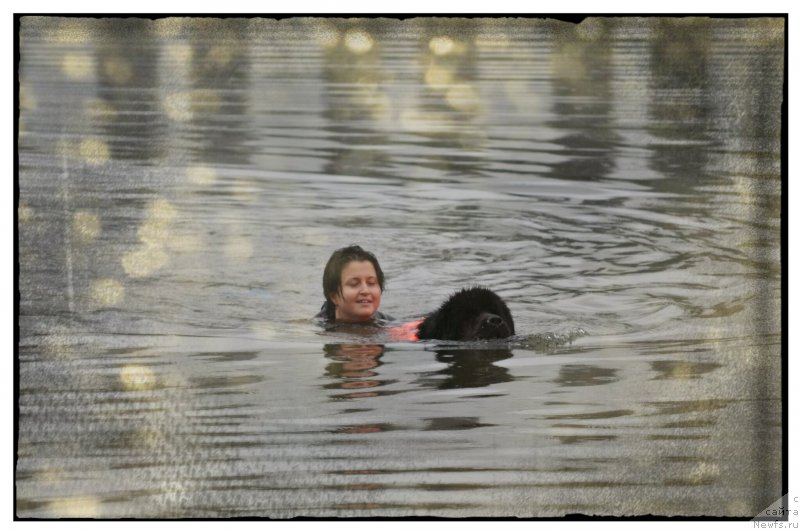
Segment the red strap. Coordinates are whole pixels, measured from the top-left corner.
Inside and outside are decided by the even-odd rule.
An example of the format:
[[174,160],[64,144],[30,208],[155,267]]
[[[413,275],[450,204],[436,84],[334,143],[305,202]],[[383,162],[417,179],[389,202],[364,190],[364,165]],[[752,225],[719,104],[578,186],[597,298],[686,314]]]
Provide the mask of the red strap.
[[417,337],[418,327],[424,320],[419,320],[411,322],[389,328],[388,329],[389,335],[393,341],[417,341],[420,339]]

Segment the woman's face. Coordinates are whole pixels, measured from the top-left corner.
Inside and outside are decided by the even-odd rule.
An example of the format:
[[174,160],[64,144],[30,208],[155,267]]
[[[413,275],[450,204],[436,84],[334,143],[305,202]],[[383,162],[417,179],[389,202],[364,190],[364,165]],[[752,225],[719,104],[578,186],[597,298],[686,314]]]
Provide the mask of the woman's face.
[[378,310],[381,299],[381,290],[374,267],[370,261],[351,261],[343,269],[341,275],[341,293],[331,293],[331,299],[336,307],[336,320],[346,322],[369,321]]

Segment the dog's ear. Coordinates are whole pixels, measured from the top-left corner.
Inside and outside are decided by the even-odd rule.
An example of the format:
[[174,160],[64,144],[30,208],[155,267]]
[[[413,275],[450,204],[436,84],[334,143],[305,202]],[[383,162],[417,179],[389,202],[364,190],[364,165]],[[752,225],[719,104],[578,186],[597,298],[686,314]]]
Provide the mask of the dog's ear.
[[459,329],[461,325],[461,321],[452,319],[452,313],[444,312],[440,309],[427,316],[419,326],[417,337],[421,339],[455,340],[459,339]]

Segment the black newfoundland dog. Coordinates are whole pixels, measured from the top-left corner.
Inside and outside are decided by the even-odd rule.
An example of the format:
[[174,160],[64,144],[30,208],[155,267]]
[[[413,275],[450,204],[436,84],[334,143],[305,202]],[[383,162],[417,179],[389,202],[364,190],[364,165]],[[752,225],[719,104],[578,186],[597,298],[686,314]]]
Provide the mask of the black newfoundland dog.
[[433,339],[463,341],[495,339],[506,338],[515,334],[514,324],[511,314],[504,301],[494,291],[481,287],[465,288],[454,294],[435,311],[426,317],[419,325],[417,335],[418,339]]

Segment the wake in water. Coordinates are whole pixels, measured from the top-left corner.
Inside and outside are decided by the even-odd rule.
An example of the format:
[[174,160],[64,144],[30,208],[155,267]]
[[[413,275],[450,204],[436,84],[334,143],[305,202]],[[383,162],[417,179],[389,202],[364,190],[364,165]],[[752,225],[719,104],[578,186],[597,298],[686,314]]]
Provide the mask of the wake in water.
[[581,337],[589,335],[587,331],[580,327],[571,328],[565,331],[518,335],[500,339],[463,341],[443,340],[414,340],[398,339],[391,326],[381,326],[373,324],[340,324],[334,327],[328,327],[319,334],[325,336],[327,342],[331,343],[410,344],[420,344],[427,350],[472,350],[521,349],[537,351],[550,351],[571,343]]
[[530,350],[551,350],[566,345],[570,344],[579,337],[587,336],[589,334],[582,328],[578,327],[564,332],[549,332],[512,337],[510,342],[513,348],[522,348]]
[[550,351],[559,347],[570,344],[578,338],[589,334],[583,329],[579,327],[563,332],[548,332],[514,336],[504,339],[499,339],[468,341],[449,341],[435,340],[422,342],[426,349],[441,350],[472,350],[521,349],[537,351]]

